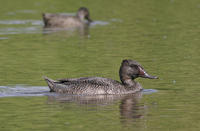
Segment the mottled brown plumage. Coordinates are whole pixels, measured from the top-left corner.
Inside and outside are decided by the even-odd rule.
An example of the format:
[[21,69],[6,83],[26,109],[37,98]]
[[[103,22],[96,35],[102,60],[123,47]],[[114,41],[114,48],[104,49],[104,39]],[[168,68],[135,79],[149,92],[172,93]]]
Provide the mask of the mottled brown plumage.
[[89,25],[92,21],[90,18],[89,12],[87,8],[83,7],[79,8],[79,9],[76,15],[77,16],[69,16],[61,14],[57,14],[45,13],[43,15],[44,27],[47,28],[77,28],[75,27],[80,28],[84,28],[84,27]]
[[137,82],[134,81],[135,78],[140,77],[152,79],[156,79],[158,77],[151,76],[147,74],[140,64],[135,61],[131,60],[123,60],[120,69],[119,73],[120,77],[122,83],[118,82],[118,81],[107,78],[97,77],[85,77],[79,78],[65,79],[61,79],[57,81],[55,81],[46,77],[44,77],[49,87],[51,92],[54,92],[68,94],[74,94],[83,95],[81,94],[88,95],[107,94],[125,94],[134,93],[139,91],[142,90],[142,86]]

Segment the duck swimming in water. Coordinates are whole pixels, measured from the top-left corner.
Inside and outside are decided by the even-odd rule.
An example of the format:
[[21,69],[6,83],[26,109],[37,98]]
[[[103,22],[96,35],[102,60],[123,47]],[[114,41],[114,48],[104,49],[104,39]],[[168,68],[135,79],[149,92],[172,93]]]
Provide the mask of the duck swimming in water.
[[142,87],[138,82],[134,81],[137,77],[147,78],[152,79],[156,79],[159,77],[148,75],[143,68],[139,63],[133,60],[123,60],[120,67],[119,74],[121,82],[107,78],[97,77],[89,77],[73,78],[61,79],[56,81],[48,78],[44,77],[49,87],[51,92],[54,92],[66,94],[89,95],[108,94],[125,94],[134,93],[142,90]]
[[93,21],[90,18],[89,12],[87,8],[83,7],[79,8],[79,9],[76,15],[77,16],[70,16],[62,14],[56,14],[44,13],[43,15],[44,27],[47,28],[70,28],[77,27],[81,28],[85,26],[87,26]]

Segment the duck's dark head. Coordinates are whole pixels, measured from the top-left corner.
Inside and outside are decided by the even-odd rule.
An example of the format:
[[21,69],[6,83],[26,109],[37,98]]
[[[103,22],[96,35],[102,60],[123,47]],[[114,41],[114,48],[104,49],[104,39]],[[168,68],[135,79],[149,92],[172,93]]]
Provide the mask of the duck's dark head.
[[119,73],[121,81],[124,82],[124,81],[132,79],[133,80],[138,77],[153,79],[158,79],[158,77],[149,75],[139,63],[133,60],[123,60],[121,64],[120,70]]
[[87,22],[92,22],[92,20],[90,18],[89,10],[85,7],[80,7],[77,13],[77,16],[82,20],[86,19],[87,20],[89,21]]

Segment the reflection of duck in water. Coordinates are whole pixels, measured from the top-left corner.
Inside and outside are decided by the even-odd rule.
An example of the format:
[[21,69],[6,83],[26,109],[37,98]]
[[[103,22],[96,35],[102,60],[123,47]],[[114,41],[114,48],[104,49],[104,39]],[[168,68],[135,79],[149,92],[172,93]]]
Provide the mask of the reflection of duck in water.
[[[49,104],[54,103],[58,103],[56,102],[63,103],[62,108],[63,110],[63,106],[69,107],[69,103],[74,103],[78,105],[78,106],[87,107],[103,107],[107,106],[106,108],[106,110],[109,105],[109,108],[116,108],[116,106],[110,106],[114,104],[119,104],[120,118],[121,122],[126,125],[128,124],[132,124],[132,123],[135,119],[139,119],[144,117],[147,110],[146,111],[147,108],[143,105],[145,104],[140,104],[140,100],[142,99],[143,92],[138,92],[133,94],[119,95],[69,95],[61,94],[49,95],[48,98],[48,102]],[[96,108],[99,109],[103,109],[104,111],[104,108]]]
[[43,15],[44,27],[47,28],[83,28],[88,26],[92,21],[90,18],[89,12],[87,8],[83,7],[80,7],[78,11],[76,16],[69,16],[61,14],[56,14],[44,13]]
[[107,94],[126,94],[138,92],[138,91],[142,90],[142,89],[141,85],[137,82],[134,81],[135,78],[140,77],[152,79],[156,79],[158,77],[148,75],[140,64],[135,61],[131,60],[123,60],[119,71],[120,78],[122,83],[118,82],[118,81],[107,78],[95,77],[87,77],[68,79],[61,79],[57,81],[55,81],[46,77],[45,78],[46,81],[49,87],[51,92],[54,92],[68,94],[83,94],[88,95]]
[[122,118],[120,119],[125,120],[136,118],[140,118],[143,117],[144,114],[140,114],[143,112],[139,112],[140,109],[144,109],[144,105],[139,105],[140,102],[139,102],[142,97],[142,93],[141,92],[137,92],[139,93],[135,93],[134,95],[128,95],[123,98],[122,98],[120,106],[120,113]]

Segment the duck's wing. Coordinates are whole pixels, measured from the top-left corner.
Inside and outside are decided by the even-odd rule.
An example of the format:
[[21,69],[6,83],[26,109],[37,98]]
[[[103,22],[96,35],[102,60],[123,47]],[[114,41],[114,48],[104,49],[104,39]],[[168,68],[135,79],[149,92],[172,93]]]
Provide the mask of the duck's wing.
[[64,21],[69,20],[69,18],[72,18],[73,16],[66,15],[60,14],[55,14],[47,13],[43,13],[42,15],[44,23],[44,27],[58,27],[56,26],[60,27],[58,26],[63,25]]
[[58,14],[54,13],[55,14],[51,13],[43,13],[42,16],[47,19],[49,19],[55,17],[66,17],[66,15],[60,14],[56,13]]
[[54,92],[72,94],[119,94],[120,91],[125,89],[121,89],[121,83],[118,83],[120,82],[108,78],[94,77],[85,77],[79,78],[65,79],[61,79],[57,81],[55,81],[49,78],[45,77],[45,79],[47,82],[50,89],[50,91]]
[[85,83],[92,84],[103,85],[107,86],[113,83],[113,82],[117,82],[116,81],[108,78],[96,77],[82,77],[80,78],[74,78],[60,79],[57,81],[60,83],[66,84],[75,83]]
[[[58,79],[58,81],[62,83],[66,82],[70,82],[83,81],[101,81],[102,79],[101,77],[81,77],[79,78],[70,78]],[[103,78],[103,80],[104,79],[106,78]]]

